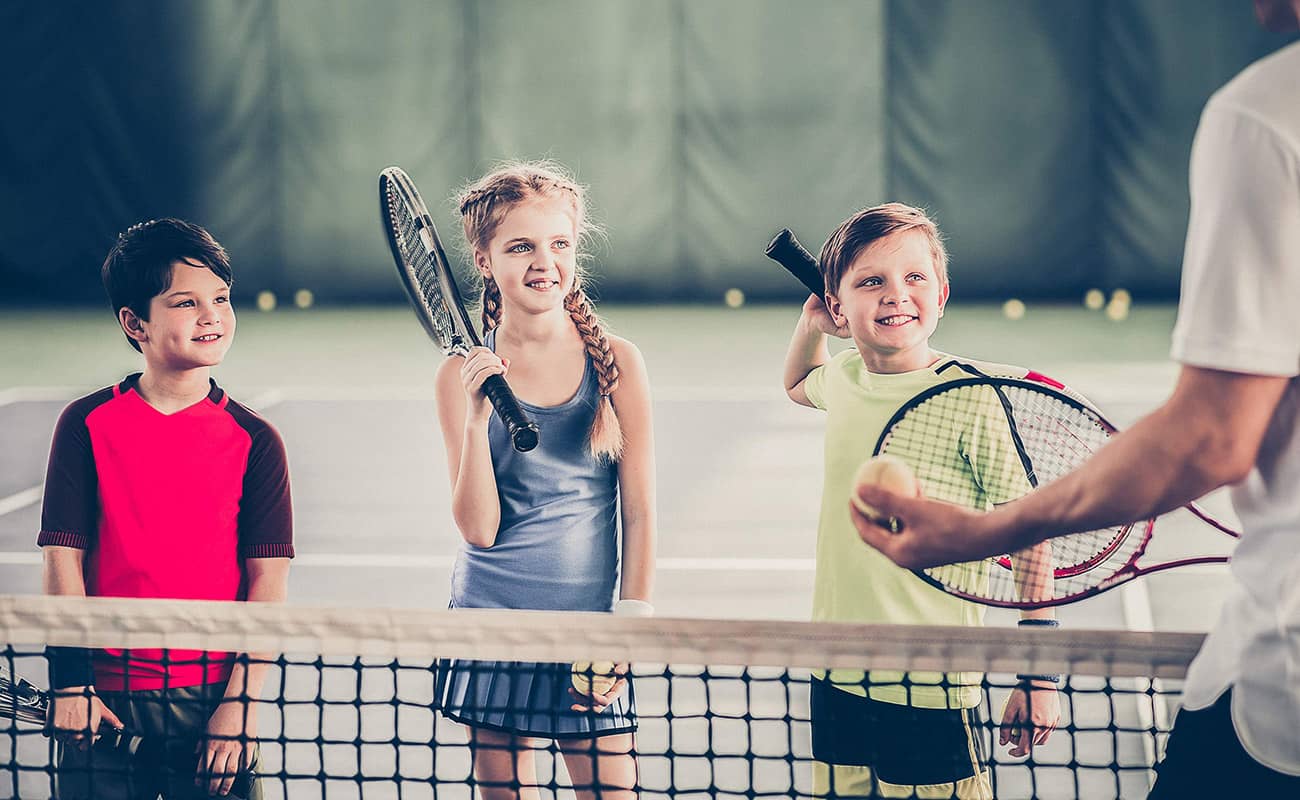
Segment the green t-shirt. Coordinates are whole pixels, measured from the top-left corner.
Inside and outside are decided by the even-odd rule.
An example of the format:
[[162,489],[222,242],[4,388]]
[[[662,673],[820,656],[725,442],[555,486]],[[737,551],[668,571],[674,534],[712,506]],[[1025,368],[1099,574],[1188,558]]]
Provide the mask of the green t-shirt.
[[[885,426],[905,402],[929,387],[972,376],[954,364],[954,360],[993,377],[1025,377],[1026,369],[941,355],[931,367],[907,373],[877,374],[869,372],[857,350],[848,348],[809,374],[803,385],[810,402],[827,412],[824,459],[824,481],[818,532],[813,620],[864,623],[982,626],[985,608],[935,589],[861,541],[850,519],[848,498],[856,469],[871,455]],[[922,462],[909,459],[906,448],[889,450],[913,465],[925,496],[982,509],[1014,499],[1030,489],[1027,478],[1008,486],[983,486],[980,475],[1023,475],[1022,471],[1000,468],[1007,459],[1019,459],[995,393],[989,390],[988,414],[964,408],[957,424],[940,433],[946,441],[924,443],[931,454]],[[931,708],[973,707],[980,702],[980,673],[897,672],[835,669],[828,675],[837,688],[881,701]],[[933,458],[933,452],[951,454],[951,458]]]

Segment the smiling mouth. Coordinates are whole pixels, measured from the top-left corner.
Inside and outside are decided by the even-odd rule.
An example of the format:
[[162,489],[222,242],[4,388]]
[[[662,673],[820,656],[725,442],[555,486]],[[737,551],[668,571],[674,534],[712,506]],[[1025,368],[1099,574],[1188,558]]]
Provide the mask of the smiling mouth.
[[222,334],[217,334],[209,334],[193,338],[192,341],[204,343],[214,342],[222,338]]
[[876,320],[877,324],[889,327],[895,327],[903,325],[916,320],[917,317],[909,315],[893,315]]
[[530,281],[526,284],[529,288],[540,291],[546,291],[559,285],[559,281],[551,279],[537,279],[539,280]]

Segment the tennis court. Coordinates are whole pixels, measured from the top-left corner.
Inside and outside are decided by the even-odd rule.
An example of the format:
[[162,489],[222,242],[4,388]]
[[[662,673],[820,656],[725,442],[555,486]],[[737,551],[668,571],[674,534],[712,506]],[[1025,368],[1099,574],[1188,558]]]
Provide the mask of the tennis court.
[[[216,377],[235,397],[260,409],[281,430],[290,451],[298,554],[291,577],[290,605],[436,610],[445,607],[457,536],[448,519],[448,487],[432,405],[432,375],[439,358],[405,307],[263,312],[242,309],[237,344]],[[651,370],[657,429],[660,535],[656,603],[659,617],[805,621],[810,614],[813,551],[820,484],[821,414],[790,404],[779,385],[779,367],[796,308],[776,306],[729,308],[696,305],[604,308],[613,329],[641,346]],[[700,681],[675,671],[670,679],[650,668],[641,679],[642,753],[643,784],[649,796],[782,795],[806,792],[806,684],[786,678]],[[121,341],[107,312],[8,313],[0,325],[6,368],[0,379],[0,425],[6,447],[0,466],[0,583],[4,594],[39,593],[39,492],[52,425],[65,401],[133,370],[133,352]],[[306,744],[267,748],[267,767],[316,776],[291,785],[290,797],[465,797],[468,751],[445,746],[435,768],[427,747],[367,744],[394,714],[390,703],[362,704],[411,679],[383,665],[362,675],[346,658],[339,669],[287,665],[289,695],[310,694],[264,734],[312,732]],[[1027,364],[1084,392],[1122,427],[1165,398],[1176,372],[1165,356],[1173,308],[1137,306],[1123,323],[1079,307],[1031,305],[1023,320],[1007,320],[998,306],[957,303],[941,325],[937,346],[974,357]],[[1139,797],[1157,738],[1103,729],[1100,736],[1064,731],[1038,752],[1033,770],[1001,756],[999,797]],[[1065,629],[1204,631],[1213,623],[1225,578],[1221,568],[1169,572],[1060,610]],[[1081,692],[1072,716],[1141,729],[1166,724],[1173,700],[1123,678],[1113,692]],[[1167,530],[1161,546],[1174,551],[1222,547],[1215,533],[1191,526]],[[37,770],[0,783],[0,797],[41,797],[49,777]],[[31,737],[0,757],[41,761],[46,745]],[[438,721],[437,741],[465,741],[457,726]],[[341,698],[344,711],[320,713],[312,697]],[[1211,497],[1206,506],[1230,520],[1223,497]],[[706,664],[710,638],[691,639]],[[991,613],[991,626],[1011,620],[1007,614]]]

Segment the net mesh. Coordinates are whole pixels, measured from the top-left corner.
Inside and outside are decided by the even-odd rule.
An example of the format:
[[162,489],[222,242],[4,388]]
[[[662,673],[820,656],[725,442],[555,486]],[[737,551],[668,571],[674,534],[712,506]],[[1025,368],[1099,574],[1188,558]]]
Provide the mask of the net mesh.
[[[260,795],[269,798],[455,798],[516,796],[583,797],[825,797],[840,774],[814,765],[810,693],[822,669],[859,670],[861,690],[910,688],[952,672],[976,673],[978,710],[971,721],[975,747],[989,757],[987,779],[997,797],[1143,797],[1148,789],[1187,664],[1200,643],[1200,635],[1003,628],[929,628],[808,623],[623,618],[606,615],[542,612],[319,609],[258,604],[0,596],[0,666],[40,687],[47,684],[46,646],[115,648],[122,660],[152,648],[233,652],[235,660],[262,659],[270,666],[256,707],[235,695],[241,716],[256,708]],[[475,736],[444,711],[448,693],[439,671],[452,657],[460,664],[492,664],[493,681],[502,681],[501,664],[513,664],[536,680],[538,664],[553,664],[557,675],[601,681],[613,662],[632,665],[615,694],[635,694],[635,733],[593,738],[509,739],[484,728]],[[0,700],[0,797],[53,797],[58,748],[39,726],[13,719],[13,703]],[[1013,756],[999,742],[1002,707],[1025,673],[1062,673],[1059,728],[1027,756]],[[189,747],[173,770],[192,785],[197,769],[193,742],[174,729],[163,736],[145,730],[149,710],[134,707],[124,719],[139,737],[126,769],[138,770],[172,745]],[[880,741],[895,743],[923,771],[950,769],[953,755],[917,729],[895,724]],[[122,747],[123,737],[106,737],[77,767],[93,771],[95,786],[128,780],[109,749]],[[204,723],[225,684],[206,697],[199,692],[166,701]],[[824,728],[818,729],[851,749],[872,732]],[[501,705],[514,712],[531,700],[506,693]],[[589,721],[616,708],[572,713]],[[487,765],[507,763],[505,778]],[[856,698],[850,686],[830,689]]]

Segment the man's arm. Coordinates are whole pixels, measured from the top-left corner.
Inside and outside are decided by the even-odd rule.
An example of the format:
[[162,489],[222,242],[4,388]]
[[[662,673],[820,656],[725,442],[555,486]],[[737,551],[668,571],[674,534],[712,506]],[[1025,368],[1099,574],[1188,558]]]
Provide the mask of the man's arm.
[[[221,703],[211,717],[207,727],[208,738],[204,751],[199,754],[198,772],[208,778],[210,794],[227,794],[238,772],[248,768],[256,735],[258,702],[273,655],[261,653],[245,653],[236,659]],[[287,598],[289,558],[247,558],[244,567],[247,580],[247,601],[282,602]]]
[[855,489],[864,502],[903,522],[898,535],[854,517],[862,539],[905,567],[920,568],[1021,550],[1050,537],[1146,519],[1181,506],[1217,488],[1243,480],[1252,469],[1268,426],[1290,379],[1286,377],[1243,374],[1184,366],[1173,394],[1164,405],[1115,438],[1075,472],[985,515],[937,502],[902,497],[868,484]]
[[[103,721],[119,729],[123,727],[119,718],[94,694],[93,677],[90,673],[89,652],[81,648],[57,648],[51,653],[52,657],[73,662],[60,665],[50,664],[55,693],[50,712],[50,723],[58,738],[85,751],[98,737],[97,731]],[[46,595],[86,596],[83,564],[85,551],[78,548],[48,545],[42,548],[43,560],[43,590]],[[63,669],[70,675],[76,675],[74,684],[61,686],[56,673]]]

